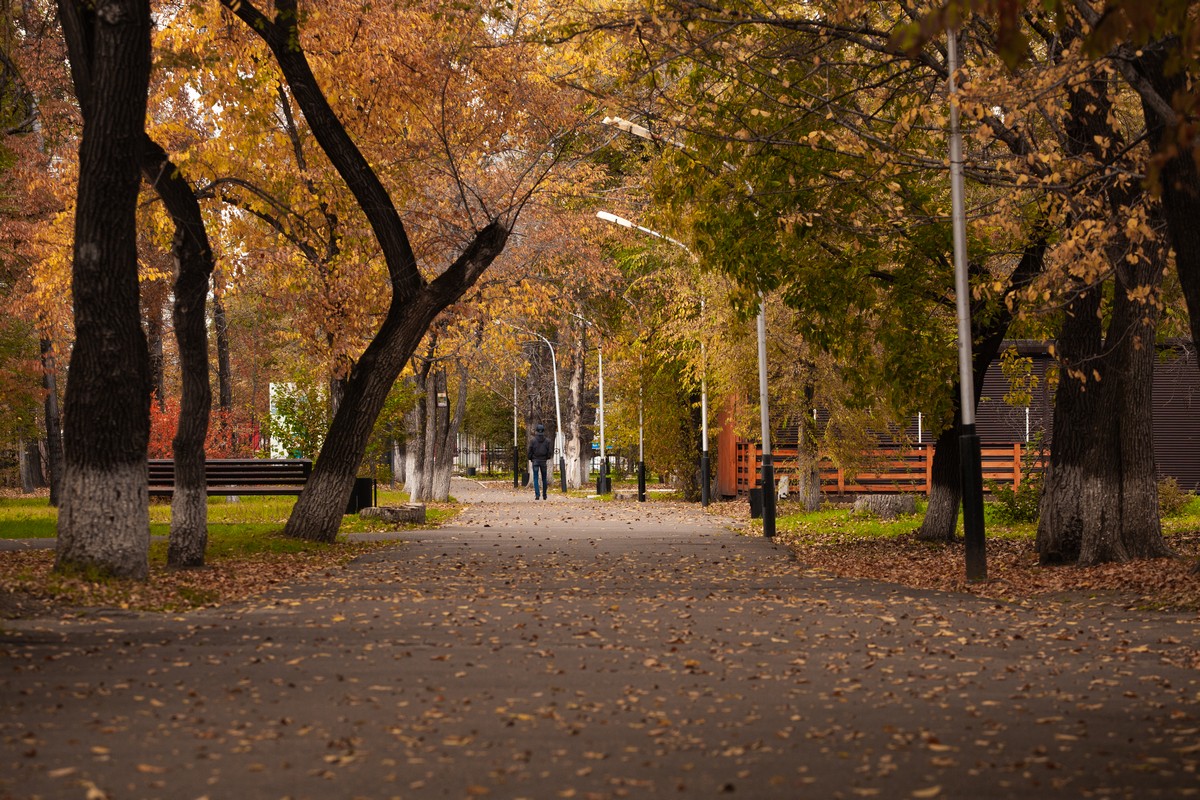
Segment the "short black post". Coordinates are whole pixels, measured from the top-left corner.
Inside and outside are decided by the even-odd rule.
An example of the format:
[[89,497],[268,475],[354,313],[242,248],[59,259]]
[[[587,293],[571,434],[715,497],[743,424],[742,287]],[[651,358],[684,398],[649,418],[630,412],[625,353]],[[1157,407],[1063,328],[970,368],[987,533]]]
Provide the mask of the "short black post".
[[700,461],[701,499],[702,507],[708,507],[710,500],[710,469],[709,452],[705,450],[701,452]]
[[761,479],[763,514],[763,535],[767,538],[773,538],[776,534],[776,508],[775,487],[772,454],[764,453],[762,457],[762,468]]
[[565,463],[565,457],[560,456],[559,462],[560,482],[561,493],[567,493],[567,487]]
[[610,485],[608,461],[607,457],[603,457],[601,462],[598,483],[598,489],[597,493],[602,495],[610,493]]
[[519,456],[518,447],[514,444],[513,451],[513,489],[519,489]]
[[960,441],[960,462],[965,542],[966,577],[969,582],[985,581],[987,577],[986,548],[983,502],[981,445],[973,424],[969,425],[963,424],[961,428]]
[[637,468],[638,492],[638,502],[646,502],[646,482],[645,461],[639,461]]

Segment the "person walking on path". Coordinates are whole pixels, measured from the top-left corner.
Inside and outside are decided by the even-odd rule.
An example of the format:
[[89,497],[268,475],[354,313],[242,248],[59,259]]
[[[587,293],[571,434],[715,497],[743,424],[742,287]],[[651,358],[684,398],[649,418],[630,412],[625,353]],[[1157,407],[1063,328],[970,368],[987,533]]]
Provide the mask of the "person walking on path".
[[547,499],[548,476],[547,463],[553,452],[552,445],[545,435],[544,425],[538,424],[536,428],[536,435],[530,443],[528,450],[528,458],[532,465],[532,476],[535,498]]

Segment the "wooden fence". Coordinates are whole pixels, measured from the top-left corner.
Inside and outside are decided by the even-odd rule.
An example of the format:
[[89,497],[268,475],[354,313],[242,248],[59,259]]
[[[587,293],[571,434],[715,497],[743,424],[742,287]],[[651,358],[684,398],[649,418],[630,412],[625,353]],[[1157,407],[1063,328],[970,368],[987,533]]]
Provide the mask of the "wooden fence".
[[[851,474],[838,467],[826,456],[822,457],[819,464],[823,492],[832,494],[887,493],[928,493],[930,489],[934,448],[932,443],[911,448],[885,447],[867,453],[856,473]],[[1026,444],[1007,444],[985,445],[981,448],[983,480],[1020,487]],[[761,449],[756,443],[737,442],[736,476],[738,493],[743,494],[758,483],[761,472]],[[774,451],[773,460],[776,480],[788,475],[793,486],[797,483],[797,454],[795,448],[779,448]],[[1040,459],[1033,468],[1040,470],[1045,466]]]

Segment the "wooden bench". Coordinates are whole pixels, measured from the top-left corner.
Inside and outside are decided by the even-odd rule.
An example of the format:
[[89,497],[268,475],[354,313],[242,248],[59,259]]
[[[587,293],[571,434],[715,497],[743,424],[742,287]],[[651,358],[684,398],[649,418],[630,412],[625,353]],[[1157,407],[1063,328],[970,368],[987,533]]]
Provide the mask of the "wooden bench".
[[[299,495],[311,473],[313,461],[306,459],[209,459],[205,461],[206,477],[206,494],[220,496],[259,495],[263,496],[284,495]],[[149,481],[149,495],[154,496],[171,496],[174,490],[174,462],[170,459],[149,459],[148,463]]]

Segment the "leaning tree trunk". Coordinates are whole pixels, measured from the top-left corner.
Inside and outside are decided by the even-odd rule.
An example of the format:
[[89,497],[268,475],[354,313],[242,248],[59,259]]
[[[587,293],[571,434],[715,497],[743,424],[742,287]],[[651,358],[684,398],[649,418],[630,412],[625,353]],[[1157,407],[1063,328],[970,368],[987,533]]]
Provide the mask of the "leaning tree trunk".
[[76,340],[70,360],[65,400],[65,468],[58,528],[56,570],[92,568],[112,575],[141,579],[147,577],[149,538],[146,454],[149,435],[150,379],[147,346],[140,319],[136,228],[136,209],[140,182],[139,149],[146,115],[150,61],[150,12],[147,0],[102,0],[86,5],[75,0],[59,0],[59,12],[69,50],[72,75],[83,114],[73,251],[72,286]]
[[[959,439],[962,415],[960,382],[954,381],[953,400],[954,415],[951,427],[939,434],[935,446],[926,514],[917,532],[917,539],[933,542],[952,542],[955,538],[961,499],[961,477]],[[1002,307],[986,315],[986,323],[980,323],[982,309],[975,304],[971,313],[973,346],[972,368],[975,407],[982,397],[983,383],[988,368],[997,356],[1011,324],[1014,311],[1020,301],[1020,294],[1044,269],[1047,242],[1045,231],[1039,230],[1033,241],[1025,247],[1020,261],[1010,277]]]
[[478,279],[505,247],[512,225],[494,219],[477,231],[457,259],[431,281],[424,280],[401,218],[390,195],[329,104],[306,58],[299,29],[300,16],[297,0],[274,0],[272,18],[265,15],[249,0],[221,0],[223,4],[269,47],[315,138],[347,186],[371,228],[389,272],[390,305],[380,327],[347,378],[342,404],[333,418],[314,470],[289,518],[284,532],[291,537],[333,542],[377,418],[398,375],[438,313],[462,296]]
[[44,420],[46,428],[47,456],[47,475],[50,488],[49,505],[57,508],[60,501],[64,462],[64,458],[58,398],[56,361],[53,352],[53,342],[48,338],[41,338],[40,345],[43,374],[43,388],[45,392],[44,409]]
[[176,270],[172,315],[179,357],[182,386],[178,425],[173,441],[174,477],[167,562],[172,567],[197,567],[203,565],[207,541],[207,504],[205,462],[205,448],[212,402],[209,368],[206,314],[206,301],[210,277],[213,270],[213,258],[199,204],[191,186],[163,149],[146,135],[142,142],[142,170],[146,179],[159,195],[175,226],[172,252]]

